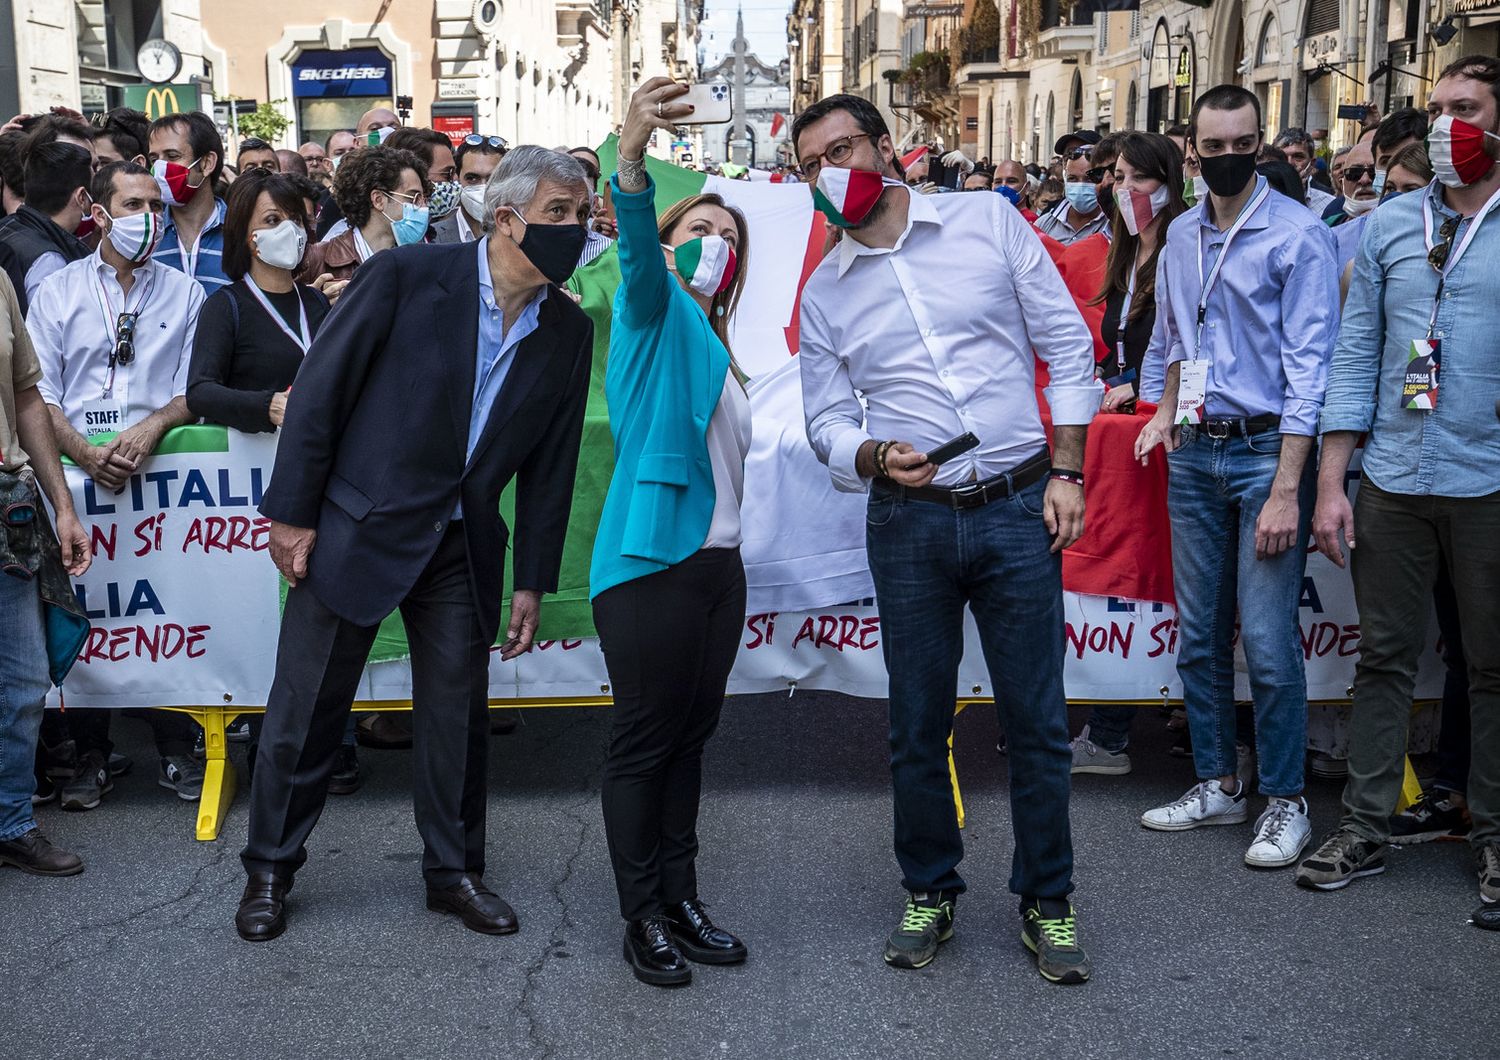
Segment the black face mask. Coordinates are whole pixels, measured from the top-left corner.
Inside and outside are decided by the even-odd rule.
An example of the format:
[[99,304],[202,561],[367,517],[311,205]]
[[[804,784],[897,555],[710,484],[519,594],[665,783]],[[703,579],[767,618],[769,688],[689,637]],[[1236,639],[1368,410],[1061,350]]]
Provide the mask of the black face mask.
[[516,217],[527,228],[518,248],[547,280],[554,284],[563,284],[575,270],[587,239],[587,231],[579,224],[548,225],[527,223],[517,212]]
[[1246,154],[1226,153],[1220,155],[1199,157],[1200,170],[1211,193],[1227,198],[1238,195],[1256,174],[1256,152]]

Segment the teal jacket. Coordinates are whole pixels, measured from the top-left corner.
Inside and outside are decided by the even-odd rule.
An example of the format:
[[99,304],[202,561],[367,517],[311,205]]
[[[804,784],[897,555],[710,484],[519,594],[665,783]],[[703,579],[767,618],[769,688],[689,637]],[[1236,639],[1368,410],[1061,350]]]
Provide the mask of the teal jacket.
[[627,581],[666,569],[698,551],[706,538],[717,499],[705,437],[720,398],[731,358],[701,308],[667,268],[658,235],[653,183],[636,195],[622,192],[615,180],[611,191],[619,229],[618,250],[622,280],[615,299],[605,385],[616,463],[595,540],[590,577],[590,598]]

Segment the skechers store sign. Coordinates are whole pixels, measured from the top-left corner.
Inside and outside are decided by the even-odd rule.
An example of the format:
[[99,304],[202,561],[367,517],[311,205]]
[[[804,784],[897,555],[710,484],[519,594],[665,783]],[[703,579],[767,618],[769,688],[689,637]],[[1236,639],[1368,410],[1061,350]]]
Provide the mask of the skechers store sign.
[[392,93],[391,61],[377,49],[351,49],[343,51],[303,51],[292,64],[294,96],[302,98],[369,97],[390,97]]

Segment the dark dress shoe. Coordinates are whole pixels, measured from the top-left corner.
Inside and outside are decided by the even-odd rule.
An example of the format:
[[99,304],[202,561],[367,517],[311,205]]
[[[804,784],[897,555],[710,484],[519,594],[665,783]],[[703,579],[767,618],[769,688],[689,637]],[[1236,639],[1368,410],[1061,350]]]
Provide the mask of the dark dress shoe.
[[668,907],[665,913],[665,918],[674,941],[684,955],[695,962],[709,964],[734,964],[745,961],[749,952],[743,942],[732,934],[716,927],[707,916],[701,903],[694,898]]
[[492,711],[490,715],[490,731],[492,735],[508,735],[513,733],[518,725],[518,720],[514,711]]
[[77,855],[60,849],[49,842],[36,826],[20,836],[0,843],[0,865],[10,865],[34,875],[57,877],[75,875],[84,871],[84,864]]
[[651,985],[664,986],[687,985],[691,980],[691,969],[686,960],[674,944],[665,918],[659,915],[628,923],[624,941],[624,955],[636,978]]
[[356,726],[356,739],[359,744],[372,749],[387,750],[411,749],[413,745],[413,732],[409,716],[373,711],[362,716]]
[[461,918],[465,926],[477,932],[496,935],[512,934],[518,930],[518,921],[515,912],[506,902],[487,888],[478,876],[470,874],[463,877],[458,884],[445,888],[427,887],[427,908],[432,911],[456,914]]
[[280,935],[286,928],[285,897],[293,885],[290,878],[263,871],[250,873],[235,918],[236,929],[242,939],[253,942],[270,940]]

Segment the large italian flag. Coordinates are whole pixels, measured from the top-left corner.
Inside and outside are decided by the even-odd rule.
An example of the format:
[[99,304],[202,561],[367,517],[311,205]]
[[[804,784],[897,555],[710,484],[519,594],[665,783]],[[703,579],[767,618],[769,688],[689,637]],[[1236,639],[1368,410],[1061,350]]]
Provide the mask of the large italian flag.
[[[743,551],[750,585],[749,612],[810,609],[872,596],[864,552],[863,497],[836,493],[806,441],[795,355],[798,348],[798,296],[805,280],[821,258],[827,229],[806,185],[727,180],[648,158],[659,213],[684,198],[703,192],[717,193],[745,213],[749,224],[749,274],[734,324],[733,346],[737,361],[748,376],[755,440],[746,468]],[[594,636],[587,584],[593,541],[613,467],[613,447],[604,392],[612,307],[620,279],[617,252],[612,248],[573,276],[570,285],[595,324],[594,366],[559,592],[544,599],[540,637],[548,639]],[[382,627],[371,659],[397,658],[409,654],[399,616],[392,616]],[[613,174],[616,150],[613,136],[599,150],[604,174]],[[508,495],[502,504],[509,521],[512,501]]]

